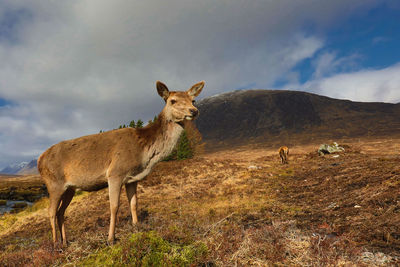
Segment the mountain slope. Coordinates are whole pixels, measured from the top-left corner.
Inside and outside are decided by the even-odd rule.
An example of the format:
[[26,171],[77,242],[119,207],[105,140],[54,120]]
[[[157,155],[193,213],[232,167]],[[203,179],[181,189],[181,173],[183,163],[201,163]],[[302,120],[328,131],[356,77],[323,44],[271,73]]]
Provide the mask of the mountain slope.
[[0,169],[0,173],[5,174],[16,174],[27,165],[28,165],[28,162],[20,162],[22,163],[12,164],[8,166],[7,166],[1,170]]
[[0,171],[1,174],[17,174],[21,175],[32,174],[36,174],[38,173],[37,168],[37,160],[35,159],[29,162],[23,162],[16,164],[12,164],[8,166],[7,166],[1,170]]
[[227,93],[203,99],[197,105],[200,111],[200,116],[195,122],[205,141],[224,141],[247,142],[248,138],[258,140],[285,135],[290,136],[327,137],[337,138],[348,137],[355,137],[369,135],[385,135],[398,134],[400,130],[400,104],[374,103],[366,103],[335,99],[304,92],[279,90],[241,90]]
[[38,173],[37,166],[37,159],[35,159],[31,161],[25,166],[21,169],[19,170],[17,174],[21,175],[32,174],[36,174]]

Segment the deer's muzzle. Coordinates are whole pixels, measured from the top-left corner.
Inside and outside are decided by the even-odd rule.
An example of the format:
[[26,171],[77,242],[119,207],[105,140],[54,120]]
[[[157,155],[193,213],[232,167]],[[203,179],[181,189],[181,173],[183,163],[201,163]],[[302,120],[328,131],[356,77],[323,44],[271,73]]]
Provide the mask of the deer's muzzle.
[[190,109],[190,112],[193,117],[196,117],[198,114],[199,113],[197,109]]

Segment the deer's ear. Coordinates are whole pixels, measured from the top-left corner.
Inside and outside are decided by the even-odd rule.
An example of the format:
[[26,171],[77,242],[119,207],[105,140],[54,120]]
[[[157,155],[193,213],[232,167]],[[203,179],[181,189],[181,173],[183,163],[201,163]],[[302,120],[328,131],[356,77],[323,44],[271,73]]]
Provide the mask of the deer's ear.
[[160,81],[157,81],[156,84],[157,90],[159,95],[160,95],[166,102],[169,96],[169,91],[166,85]]
[[198,83],[197,83],[190,88],[187,92],[190,96],[197,97],[199,95],[203,88],[205,83],[206,82],[202,81]]

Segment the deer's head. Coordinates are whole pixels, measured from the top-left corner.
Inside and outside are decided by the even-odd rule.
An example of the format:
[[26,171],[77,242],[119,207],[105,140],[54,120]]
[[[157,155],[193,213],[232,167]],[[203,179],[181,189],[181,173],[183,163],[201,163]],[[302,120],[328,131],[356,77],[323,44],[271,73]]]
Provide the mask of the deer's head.
[[204,86],[204,81],[194,84],[189,90],[185,91],[169,91],[167,87],[163,82],[157,81],[157,90],[159,95],[165,100],[166,104],[164,108],[164,113],[167,119],[179,123],[183,122],[185,120],[193,120],[199,113],[198,109],[194,105],[194,98],[198,96],[202,90]]

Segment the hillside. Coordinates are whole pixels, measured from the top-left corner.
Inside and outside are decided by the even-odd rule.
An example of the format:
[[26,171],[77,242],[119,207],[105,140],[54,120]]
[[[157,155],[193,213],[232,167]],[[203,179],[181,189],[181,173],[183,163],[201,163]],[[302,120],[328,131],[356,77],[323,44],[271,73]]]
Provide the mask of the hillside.
[[121,197],[121,204],[116,231],[117,243],[112,248],[106,245],[109,222],[108,190],[104,189],[93,193],[77,193],[66,213],[66,228],[70,243],[66,249],[52,249],[50,226],[47,215],[48,199],[44,199],[25,211],[0,217],[0,266],[111,266],[140,265],[158,266],[162,263],[166,266],[373,266],[398,266],[400,262],[400,157],[400,137],[383,139],[354,139],[336,140],[346,148],[346,152],[336,155],[318,156],[316,152],[319,143],[292,146],[288,165],[280,164],[276,149],[265,145],[231,148],[204,154],[189,160],[161,162],[144,182],[138,184],[139,227],[131,227],[127,200],[124,191]]
[[372,103],[353,102],[346,100],[340,100],[303,92],[278,90],[241,90],[210,97],[199,101],[197,105],[201,114],[195,122],[205,141],[213,143],[222,142],[241,144],[251,141],[264,141],[270,139],[279,139],[279,141],[291,142],[293,138],[299,139],[303,138],[305,142],[317,139],[355,137],[366,136],[387,136],[400,133],[400,104]]

